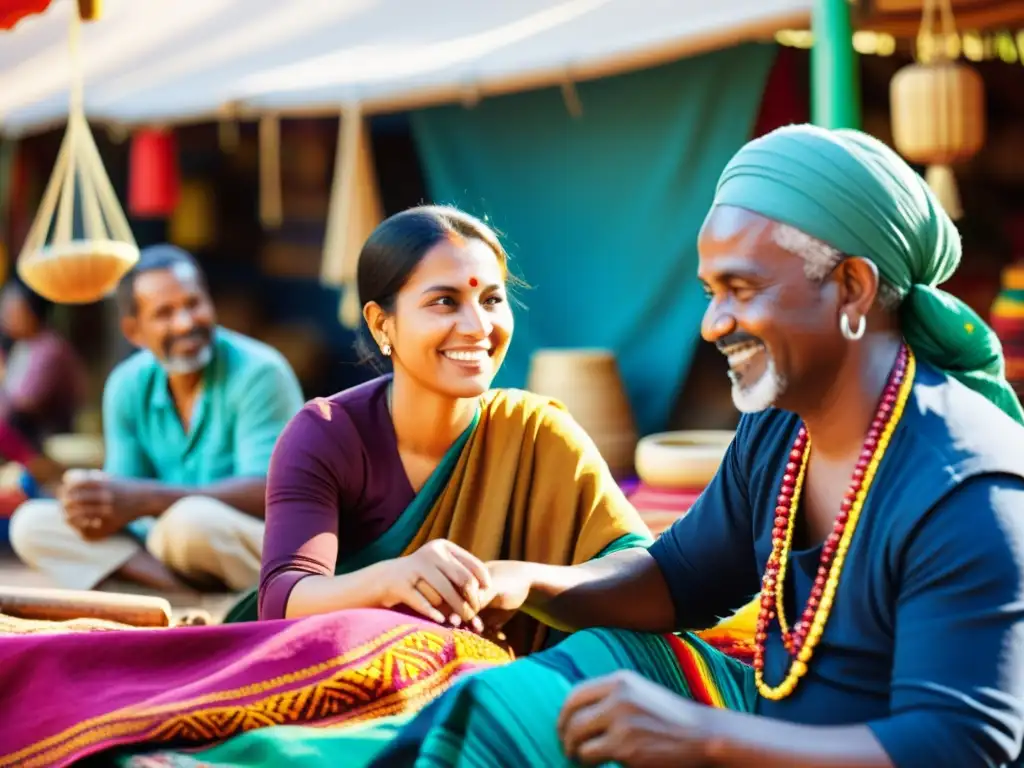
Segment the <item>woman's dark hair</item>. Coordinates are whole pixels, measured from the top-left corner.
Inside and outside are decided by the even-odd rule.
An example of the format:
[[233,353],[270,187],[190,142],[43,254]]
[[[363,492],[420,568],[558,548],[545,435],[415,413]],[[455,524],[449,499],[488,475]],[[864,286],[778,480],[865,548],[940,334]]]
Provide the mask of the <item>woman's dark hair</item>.
[[[509,274],[507,254],[494,230],[477,217],[450,206],[431,206],[415,207],[389,217],[374,230],[361,249],[357,266],[357,287],[360,305],[375,302],[387,313],[394,313],[396,297],[425,255],[435,246],[447,240],[462,238],[480,240],[493,251],[509,285],[521,285],[519,281]],[[355,344],[362,360],[379,360],[379,351],[371,339],[360,337]]]

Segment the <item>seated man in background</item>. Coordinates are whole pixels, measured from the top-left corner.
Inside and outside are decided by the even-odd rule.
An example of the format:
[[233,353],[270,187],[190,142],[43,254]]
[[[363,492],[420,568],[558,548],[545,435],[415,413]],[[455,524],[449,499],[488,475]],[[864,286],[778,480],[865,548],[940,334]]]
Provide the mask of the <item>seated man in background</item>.
[[86,378],[84,365],[72,346],[49,326],[51,304],[14,277],[4,287],[0,297],[0,348],[3,382],[0,391],[0,460],[22,464],[36,484],[45,485],[58,482],[64,469],[60,464],[43,453],[43,441],[53,435],[72,431],[74,418],[84,399]]
[[90,590],[111,577],[162,590],[180,591],[197,585],[241,590],[256,585],[259,576],[263,531],[265,478],[271,453],[281,429],[304,403],[298,380],[282,355],[265,344],[216,326],[214,308],[201,270],[191,255],[173,246],[161,245],[143,250],[139,261],[118,286],[117,298],[124,336],[141,350],[117,366],[107,380],[102,401],[106,458],[104,471],[69,470],[55,500],[31,500],[20,507],[12,517],[10,533],[13,548],[23,561],[49,575],[60,587]]

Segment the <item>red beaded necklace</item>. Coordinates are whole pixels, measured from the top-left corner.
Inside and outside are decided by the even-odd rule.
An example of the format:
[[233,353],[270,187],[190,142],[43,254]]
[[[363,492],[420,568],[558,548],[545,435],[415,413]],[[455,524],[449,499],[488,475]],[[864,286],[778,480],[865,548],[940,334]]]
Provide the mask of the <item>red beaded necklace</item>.
[[[779,700],[791,694],[805,673],[825,626],[835,595],[843,563],[868,491],[893,433],[901,417],[913,383],[915,364],[912,352],[903,344],[886,385],[831,533],[823,544],[818,571],[806,605],[800,619],[792,629],[787,625],[783,603],[783,588],[792,542],[796,516],[810,454],[810,440],[805,427],[801,426],[790,452],[777,502],[772,538],[773,546],[763,578],[760,611],[756,629],[754,666],[758,692],[767,699]],[[769,624],[774,618],[778,620],[784,643],[792,659],[787,676],[777,687],[766,685],[763,677],[765,646]]]

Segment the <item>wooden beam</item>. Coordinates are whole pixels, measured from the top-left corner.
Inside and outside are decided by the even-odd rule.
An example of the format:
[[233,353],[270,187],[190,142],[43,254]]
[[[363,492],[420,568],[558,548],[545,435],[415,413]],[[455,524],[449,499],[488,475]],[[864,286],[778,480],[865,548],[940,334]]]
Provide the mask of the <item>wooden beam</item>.
[[[854,24],[857,29],[887,33],[899,38],[916,38],[921,25],[923,7],[922,0],[859,0],[854,5]],[[958,31],[996,31],[1004,29],[1015,30],[1024,25],[1024,0],[952,0],[952,7]]]

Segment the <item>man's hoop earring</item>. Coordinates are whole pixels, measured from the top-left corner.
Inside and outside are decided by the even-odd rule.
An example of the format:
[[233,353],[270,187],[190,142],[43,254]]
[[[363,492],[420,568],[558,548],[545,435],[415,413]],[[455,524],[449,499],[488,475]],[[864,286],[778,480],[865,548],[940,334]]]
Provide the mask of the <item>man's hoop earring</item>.
[[849,317],[845,312],[840,317],[840,329],[843,337],[849,341],[858,341],[863,337],[866,330],[866,320],[864,315],[859,316],[858,324],[855,330],[851,329]]

